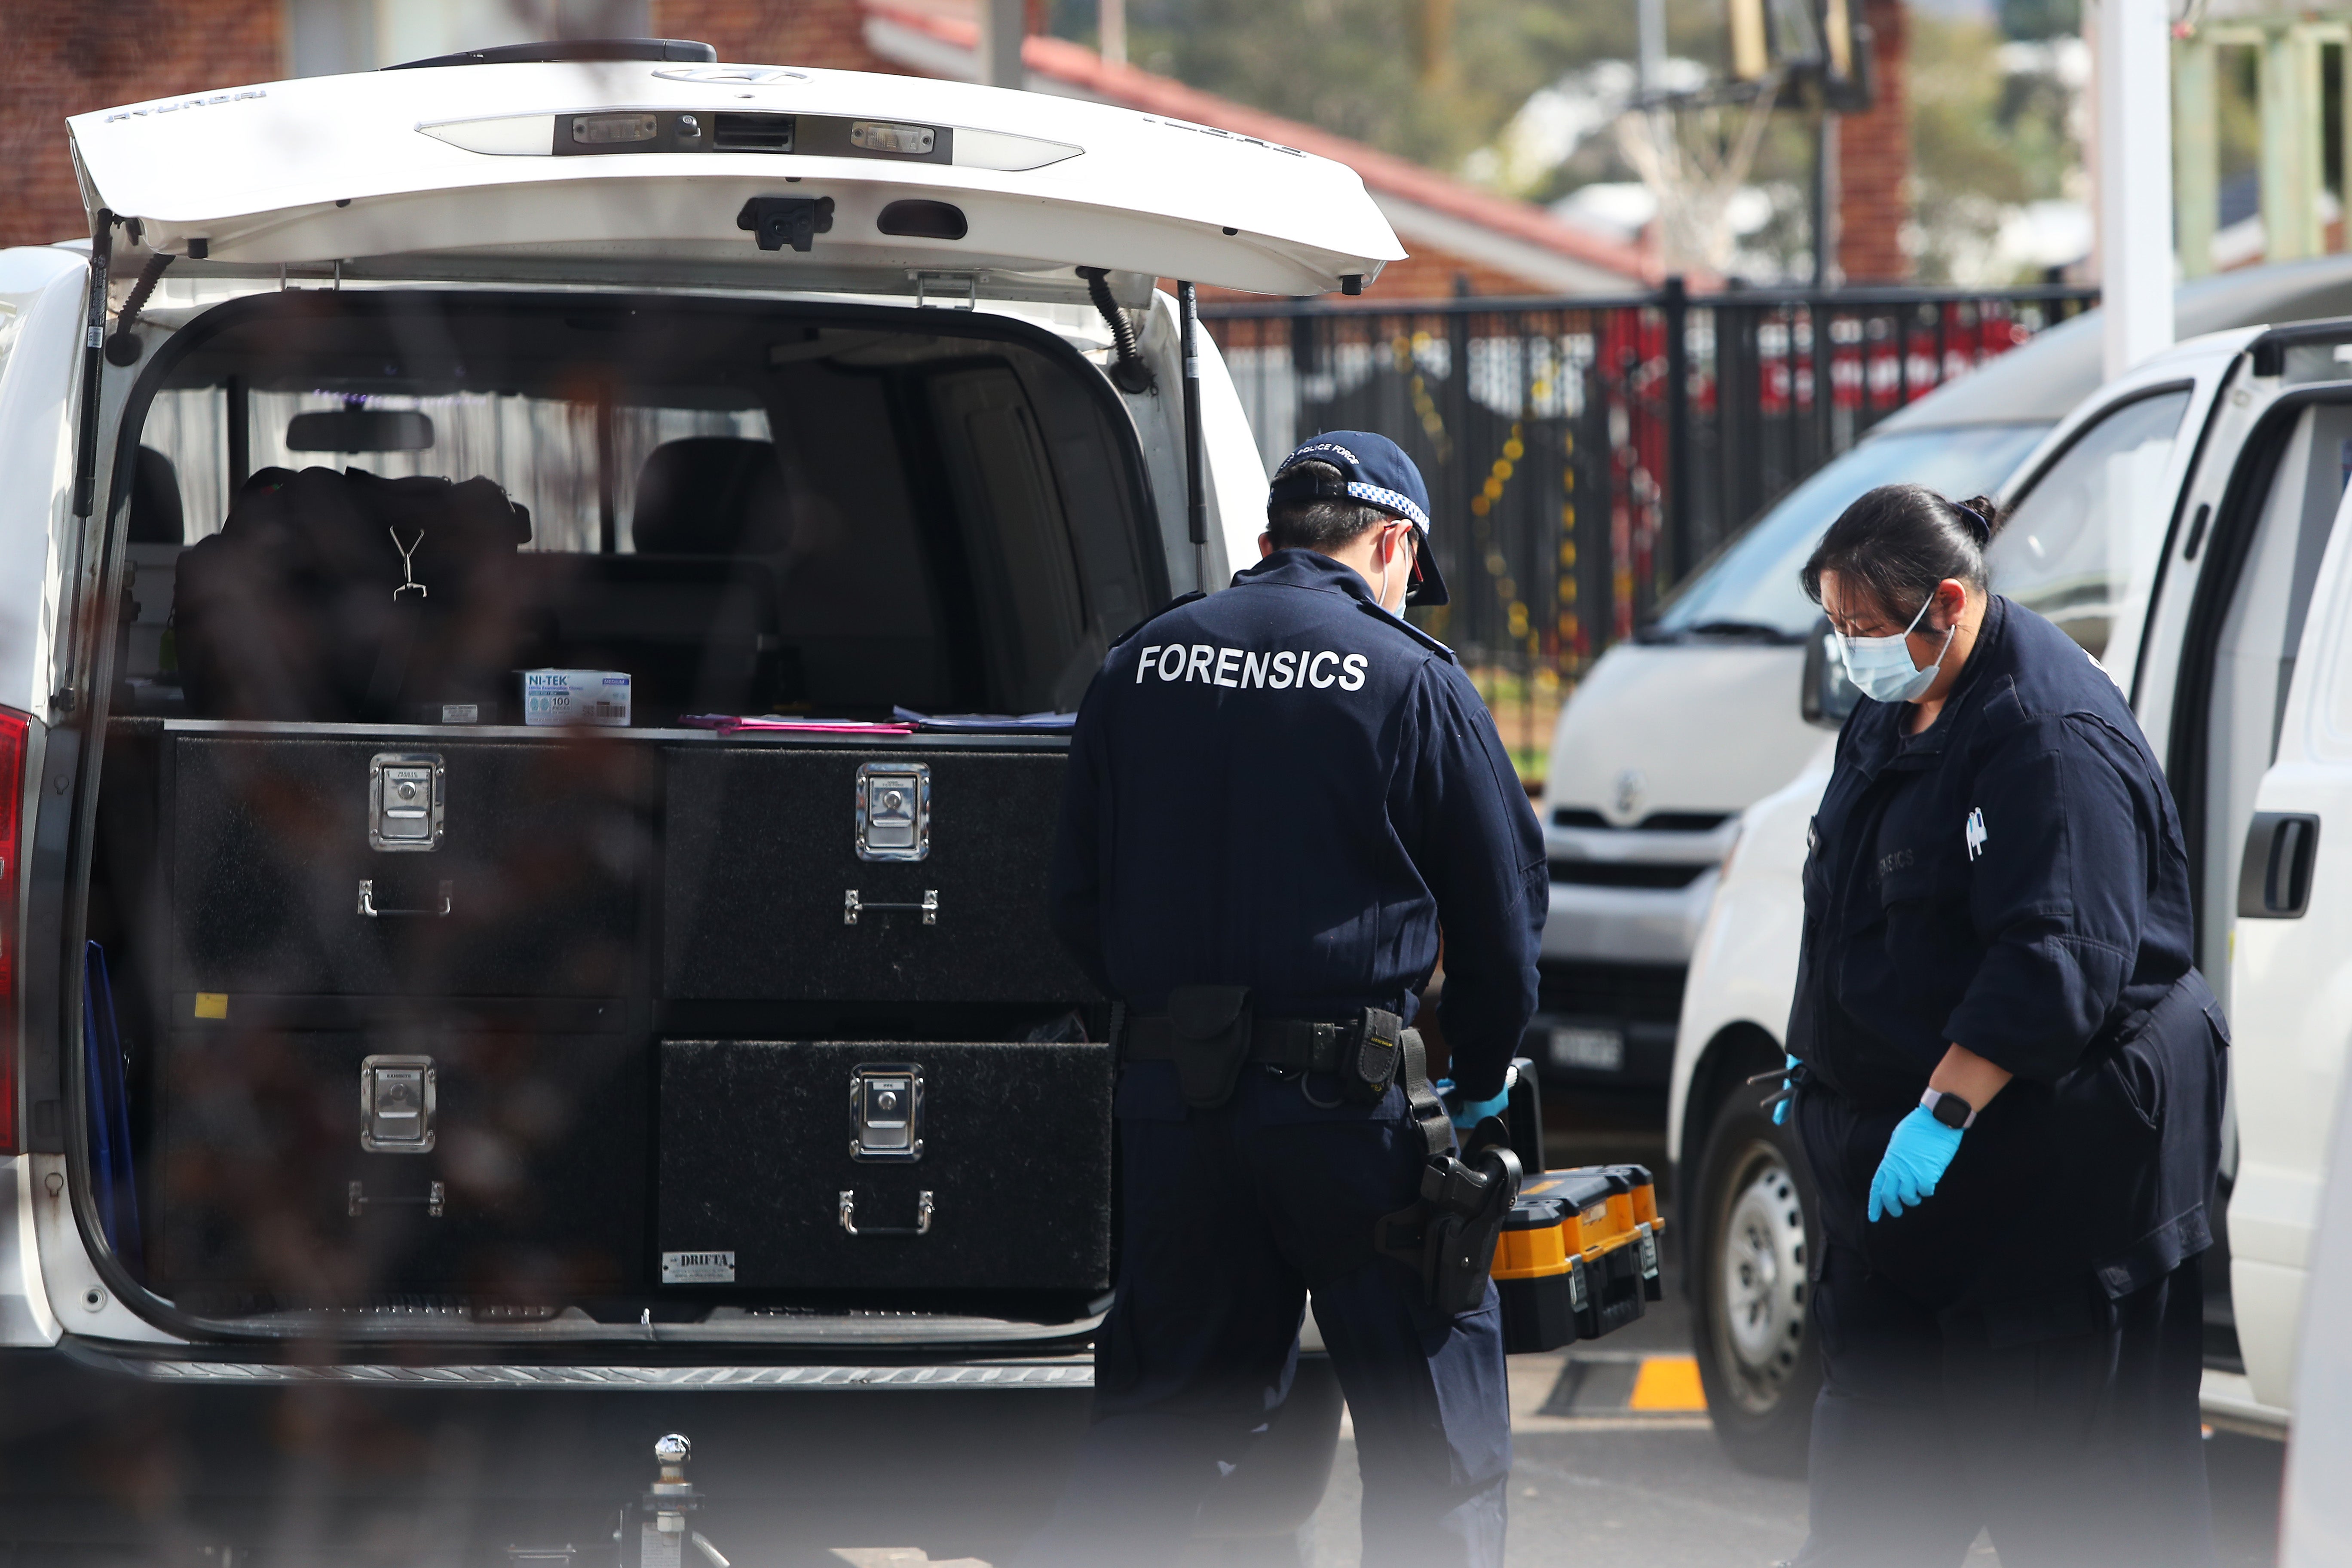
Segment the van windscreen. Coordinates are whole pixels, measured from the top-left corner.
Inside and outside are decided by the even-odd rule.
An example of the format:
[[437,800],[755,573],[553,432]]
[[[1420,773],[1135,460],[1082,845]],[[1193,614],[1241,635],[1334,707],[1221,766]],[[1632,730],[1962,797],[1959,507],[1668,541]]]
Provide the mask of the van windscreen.
[[127,430],[131,616],[120,658],[119,710],[207,718],[343,722],[523,722],[527,671],[626,676],[635,727],[708,714],[887,718],[897,707],[931,713],[1072,710],[1108,644],[1165,594],[1131,430],[1076,352],[1022,323],[940,312],[572,296],[309,291],[241,301],[201,319],[158,355],[160,384]]

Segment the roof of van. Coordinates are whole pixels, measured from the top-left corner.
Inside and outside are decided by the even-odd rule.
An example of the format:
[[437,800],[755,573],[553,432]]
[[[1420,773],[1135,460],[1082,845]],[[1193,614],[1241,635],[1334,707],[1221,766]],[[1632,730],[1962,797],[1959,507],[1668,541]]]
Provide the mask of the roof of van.
[[[635,61],[477,65],[304,79],[162,100],[72,117],[68,123],[88,205],[138,221],[138,247],[230,263],[313,263],[422,253],[607,258],[641,255],[759,268],[775,287],[778,269],[1028,273],[1089,266],[1243,289],[1278,294],[1319,294],[1404,255],[1354,170],[1293,147],[1128,108],[955,82],[813,68]],[[762,250],[743,219],[753,198],[831,198],[810,252]],[[905,202],[944,204],[952,211],[898,209]]]
[[[2100,314],[2095,310],[2069,320],[1877,423],[1873,434],[1973,424],[2055,423],[2105,380]],[[2184,339],[2211,331],[2352,313],[2352,255],[2339,255],[2229,272],[2183,286],[2176,293],[2176,338]]]

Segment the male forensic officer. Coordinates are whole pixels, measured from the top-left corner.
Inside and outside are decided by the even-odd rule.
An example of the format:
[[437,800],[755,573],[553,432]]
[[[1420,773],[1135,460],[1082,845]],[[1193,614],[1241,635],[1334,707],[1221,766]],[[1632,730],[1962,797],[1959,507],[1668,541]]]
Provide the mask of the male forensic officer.
[[1305,443],[1276,472],[1258,563],[1220,594],[1183,598],[1117,644],[1084,700],[1076,725],[1051,885],[1055,931],[1124,1013],[1118,1090],[1123,1221],[1117,1295],[1097,1344],[1094,1426],[1062,1507],[1026,1562],[1127,1565],[1170,1561],[1222,1467],[1238,1462],[1288,1392],[1307,1289],[1351,1409],[1362,1477],[1365,1564],[1499,1564],[1510,1450],[1504,1353],[1494,1287],[1474,1278],[1462,1313],[1433,1306],[1421,1269],[1375,1248],[1379,1221],[1415,1203],[1424,1165],[1454,1142],[1444,1110],[1429,1091],[1410,1018],[1445,942],[1442,1015],[1466,1129],[1505,1103],[1509,1059],[1532,1009],[1548,875],[1540,831],[1482,700],[1444,646],[1398,617],[1406,602],[1446,602],[1429,545],[1427,490],[1398,446],[1376,434],[1338,431]]

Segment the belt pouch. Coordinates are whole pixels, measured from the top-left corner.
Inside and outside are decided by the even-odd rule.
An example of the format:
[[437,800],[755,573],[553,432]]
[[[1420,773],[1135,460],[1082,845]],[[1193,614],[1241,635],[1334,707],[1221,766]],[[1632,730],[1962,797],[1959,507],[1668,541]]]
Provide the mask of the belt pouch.
[[1342,1098],[1354,1104],[1373,1104],[1380,1101],[1395,1078],[1402,1059],[1402,1018],[1395,1014],[1367,1007],[1348,1046],[1339,1075]]
[[1213,1109],[1229,1101],[1253,1040],[1248,987],[1196,985],[1171,988],[1167,998],[1173,1041],[1172,1054],[1186,1103],[1193,1108]]

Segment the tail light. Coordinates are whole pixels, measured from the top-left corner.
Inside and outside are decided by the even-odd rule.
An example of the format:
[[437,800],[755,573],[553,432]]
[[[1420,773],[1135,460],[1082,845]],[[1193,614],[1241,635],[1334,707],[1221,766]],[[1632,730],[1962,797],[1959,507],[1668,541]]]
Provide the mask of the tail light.
[[29,719],[23,714],[0,708],[0,1156],[18,1153],[19,986],[22,928],[17,916],[24,832],[24,791]]

